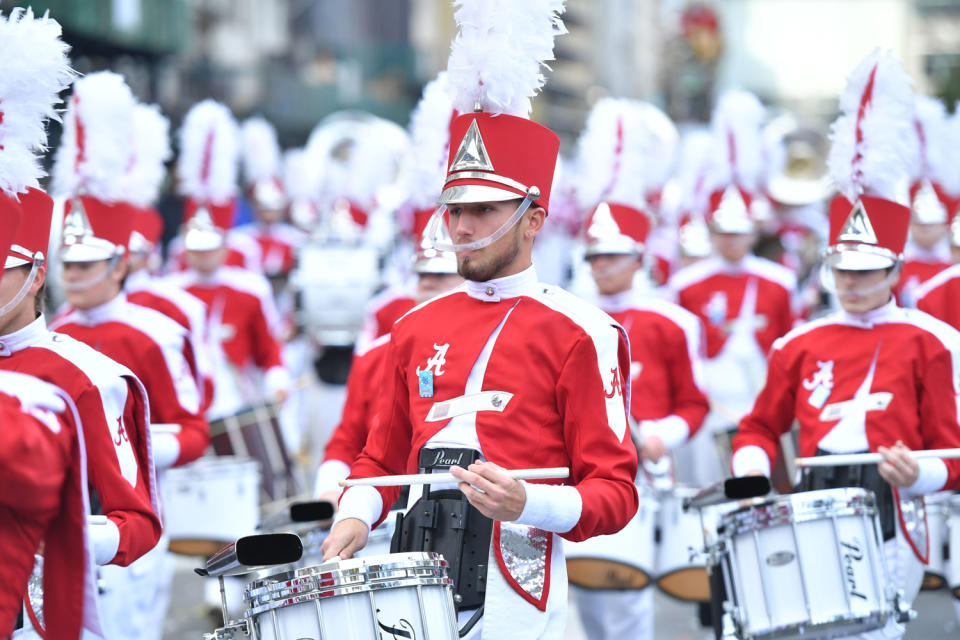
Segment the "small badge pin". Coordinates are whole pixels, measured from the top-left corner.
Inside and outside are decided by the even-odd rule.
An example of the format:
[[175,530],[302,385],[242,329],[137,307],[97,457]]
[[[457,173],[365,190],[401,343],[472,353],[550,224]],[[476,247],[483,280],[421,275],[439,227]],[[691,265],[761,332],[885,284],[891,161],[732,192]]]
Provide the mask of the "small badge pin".
[[421,370],[417,372],[418,377],[419,397],[424,398],[432,398],[434,395],[434,374],[432,370],[426,369],[428,370]]

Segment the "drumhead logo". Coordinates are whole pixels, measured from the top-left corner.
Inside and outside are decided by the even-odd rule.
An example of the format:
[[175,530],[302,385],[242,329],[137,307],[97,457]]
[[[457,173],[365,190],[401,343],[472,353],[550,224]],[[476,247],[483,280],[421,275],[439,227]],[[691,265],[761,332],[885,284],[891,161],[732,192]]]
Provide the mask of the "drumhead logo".
[[775,567],[787,564],[794,560],[795,554],[789,551],[778,551],[780,552],[775,552],[767,556],[766,561],[767,565]]
[[379,630],[379,636],[380,640],[398,640],[402,639],[415,640],[416,636],[413,625],[408,621],[401,618],[396,624],[396,626],[391,626],[383,623],[380,619],[381,610],[377,608],[377,623]]
[[858,538],[854,537],[852,542],[840,541],[844,567],[845,576],[848,592],[850,596],[859,598],[863,600],[867,600],[867,596],[858,590],[856,578],[858,573],[857,569],[857,565],[862,564],[864,556],[862,545]]

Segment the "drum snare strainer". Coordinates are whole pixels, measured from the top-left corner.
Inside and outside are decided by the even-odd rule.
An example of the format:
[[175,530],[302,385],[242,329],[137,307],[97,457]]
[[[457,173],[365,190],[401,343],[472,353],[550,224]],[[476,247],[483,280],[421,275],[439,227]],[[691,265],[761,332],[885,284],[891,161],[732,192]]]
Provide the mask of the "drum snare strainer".
[[713,554],[723,569],[727,596],[724,634],[744,638],[819,638],[850,635],[882,627],[892,615],[906,621],[912,612],[901,605],[887,574],[874,494],[859,488],[842,488],[807,492],[781,496],[752,507],[739,509],[723,516]]

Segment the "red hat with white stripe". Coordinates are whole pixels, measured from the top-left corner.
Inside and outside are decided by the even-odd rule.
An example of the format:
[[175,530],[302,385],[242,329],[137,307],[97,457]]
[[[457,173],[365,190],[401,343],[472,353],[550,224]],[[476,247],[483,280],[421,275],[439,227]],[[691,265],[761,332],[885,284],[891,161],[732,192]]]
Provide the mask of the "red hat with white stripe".
[[635,255],[639,256],[643,253],[651,225],[649,217],[642,211],[623,205],[601,202],[589,216],[585,226],[586,257],[609,254]]
[[512,0],[459,0],[455,14],[459,32],[452,46],[447,72],[454,96],[454,107],[460,114],[451,123],[447,174],[439,201],[443,204],[514,200],[527,197],[536,205],[547,209],[559,147],[559,137],[549,129],[528,119],[531,108],[530,99],[544,83],[543,63],[553,58],[554,37],[565,32],[560,16],[563,10],[563,0],[540,2],[516,2]]
[[75,74],[70,68],[67,56],[70,47],[61,40],[61,26],[46,15],[37,18],[30,9],[12,9],[7,17],[0,16],[0,40],[9,55],[3,59],[3,71],[0,75],[0,202],[0,226],[10,242],[4,241],[4,269],[33,264],[36,269],[47,259],[53,204],[52,198],[39,189],[39,178],[45,175],[36,156],[46,148],[47,139],[46,120],[57,117],[55,106],[60,103],[59,93],[69,85]]
[[844,270],[874,270],[892,267],[900,261],[907,237],[911,215],[907,204],[909,182],[918,161],[918,146],[914,123],[914,100],[910,88],[910,80],[898,62],[889,56],[875,52],[862,62],[850,76],[846,90],[840,101],[842,114],[833,124],[831,130],[831,148],[828,158],[830,173],[840,192],[830,204],[830,245],[824,254],[827,266]]

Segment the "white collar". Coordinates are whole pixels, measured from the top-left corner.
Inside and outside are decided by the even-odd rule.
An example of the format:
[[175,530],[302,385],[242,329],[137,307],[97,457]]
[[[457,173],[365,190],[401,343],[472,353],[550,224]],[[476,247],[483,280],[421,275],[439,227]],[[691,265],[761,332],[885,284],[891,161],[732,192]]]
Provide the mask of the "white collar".
[[616,313],[635,308],[637,305],[637,291],[631,287],[630,289],[614,294],[606,295],[602,294],[598,294],[597,299],[597,306],[607,313]]
[[122,292],[104,304],[84,310],[76,309],[71,313],[72,319],[83,325],[93,326],[122,317],[128,304],[125,294]]
[[128,291],[137,291],[145,288],[150,284],[152,277],[145,268],[143,268],[127,276],[124,285],[124,289]]
[[862,313],[851,313],[841,308],[839,312],[839,318],[844,324],[848,324],[865,328],[871,328],[876,324],[890,318],[900,310],[895,299],[892,295],[890,301],[881,306]]
[[497,302],[501,300],[531,294],[538,285],[538,279],[535,269],[532,265],[526,269],[516,274],[483,282],[465,281],[465,291],[470,297],[487,302]]
[[935,263],[940,262],[952,263],[950,252],[949,244],[945,239],[930,248],[921,247],[912,241],[908,242],[904,250],[904,259],[912,261]]
[[0,356],[9,356],[29,347],[39,345],[49,334],[45,318],[42,314],[33,321],[21,329],[7,335],[0,336]]

